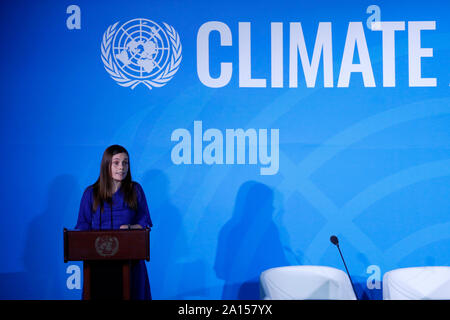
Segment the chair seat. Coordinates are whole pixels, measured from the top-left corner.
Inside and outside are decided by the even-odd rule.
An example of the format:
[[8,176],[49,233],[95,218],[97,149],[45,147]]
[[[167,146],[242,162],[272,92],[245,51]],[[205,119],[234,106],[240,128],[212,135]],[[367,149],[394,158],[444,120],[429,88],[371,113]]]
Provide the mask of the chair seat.
[[352,288],[351,283],[346,273],[338,269],[324,266],[287,266],[285,267],[272,268],[262,272],[260,277],[261,291],[261,298],[268,300],[306,300],[311,299],[322,300],[326,299],[341,300],[355,300],[356,296]]
[[383,300],[417,300],[434,299],[439,300],[446,299],[450,299],[450,267],[442,266],[428,266],[426,267],[422,267],[402,268],[393,270],[386,273],[383,278]]

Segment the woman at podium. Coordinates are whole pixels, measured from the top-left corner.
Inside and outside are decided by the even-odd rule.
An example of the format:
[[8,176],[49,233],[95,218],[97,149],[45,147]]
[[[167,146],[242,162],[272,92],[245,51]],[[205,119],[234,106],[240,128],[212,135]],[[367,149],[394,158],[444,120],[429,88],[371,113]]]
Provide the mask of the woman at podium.
[[[102,157],[99,177],[94,184],[86,188],[82,196],[77,223],[75,229],[84,231],[93,230],[130,229],[151,228],[152,224],[145,195],[141,186],[136,182],[132,181],[129,155],[126,149],[118,145],[112,145],[105,150]],[[91,269],[91,298],[96,299],[103,298],[107,299],[122,298],[121,279],[121,266],[112,262],[97,262]],[[144,260],[131,263],[131,299],[138,300],[148,300],[152,298],[146,266]]]

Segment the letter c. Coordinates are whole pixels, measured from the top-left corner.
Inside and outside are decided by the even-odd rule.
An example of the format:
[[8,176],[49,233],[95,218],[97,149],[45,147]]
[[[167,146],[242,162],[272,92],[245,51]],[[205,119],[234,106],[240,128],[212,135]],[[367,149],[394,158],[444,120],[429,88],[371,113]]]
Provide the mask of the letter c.
[[216,21],[210,21],[203,24],[199,29],[197,36],[197,73],[200,80],[203,84],[209,87],[216,88],[222,87],[228,84],[232,75],[232,62],[220,62],[220,74],[218,78],[212,78],[210,74],[209,61],[209,36],[212,31],[218,31],[220,35],[220,46],[232,46],[232,35],[228,26],[222,22]]

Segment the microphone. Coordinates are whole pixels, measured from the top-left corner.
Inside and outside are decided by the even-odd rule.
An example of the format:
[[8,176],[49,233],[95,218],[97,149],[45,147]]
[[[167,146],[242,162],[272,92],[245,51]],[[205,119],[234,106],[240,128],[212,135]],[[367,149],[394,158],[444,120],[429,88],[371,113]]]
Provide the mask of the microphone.
[[332,235],[330,238],[331,243],[335,245],[338,249],[342,260],[348,276],[350,280],[352,287],[353,290],[355,294],[356,299],[358,300],[358,296],[357,296],[355,288],[352,280],[347,267],[344,259],[339,246],[339,241],[337,237],[338,236]]
[[339,245],[339,243],[338,238],[334,235],[333,234],[330,238],[330,240],[332,243],[333,244],[337,246]]

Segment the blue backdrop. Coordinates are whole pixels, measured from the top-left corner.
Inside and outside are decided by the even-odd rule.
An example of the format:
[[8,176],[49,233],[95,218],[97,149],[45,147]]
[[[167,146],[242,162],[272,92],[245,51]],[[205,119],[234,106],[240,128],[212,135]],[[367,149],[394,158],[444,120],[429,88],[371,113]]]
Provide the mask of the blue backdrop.
[[0,13],[1,112],[0,139],[1,151],[0,299],[80,299],[80,263],[63,263],[62,227],[74,228],[82,191],[97,179],[102,153],[110,144],[121,144],[129,150],[133,177],[145,190],[154,226],[151,232],[151,261],[147,265],[154,299],[259,299],[258,276],[266,268],[287,265],[324,265],[344,269],[338,253],[329,241],[330,234],[337,234],[360,298],[380,299],[382,274],[398,267],[450,264],[450,186],[449,3],[445,1],[194,1],[2,1]]

